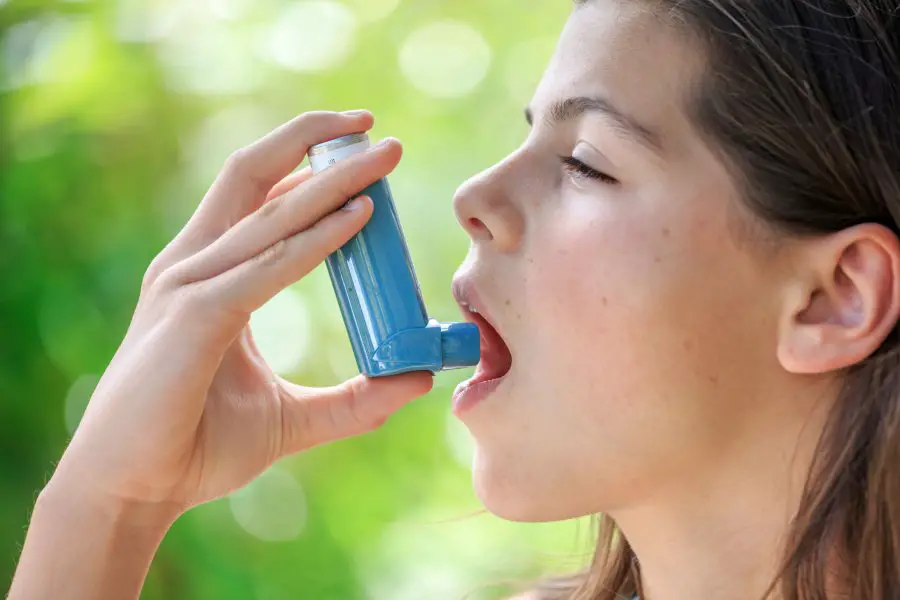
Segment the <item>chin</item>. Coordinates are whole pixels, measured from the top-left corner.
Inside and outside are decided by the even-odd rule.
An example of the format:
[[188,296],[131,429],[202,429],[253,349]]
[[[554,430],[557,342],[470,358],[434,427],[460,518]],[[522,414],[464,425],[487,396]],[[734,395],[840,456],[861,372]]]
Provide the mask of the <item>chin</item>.
[[560,500],[565,497],[546,489],[546,480],[542,480],[534,473],[527,473],[515,468],[505,468],[480,451],[476,450],[472,471],[473,485],[476,495],[486,510],[499,518],[513,522],[534,523],[560,521],[589,514],[589,512],[574,514],[561,505]]
[[541,458],[537,456],[528,457],[519,449],[513,454],[489,452],[476,442],[472,473],[472,481],[476,496],[487,511],[503,520],[525,523],[547,523],[575,519],[615,510],[632,503],[636,490],[635,481],[618,472],[609,473],[600,468],[586,471],[596,474],[589,481],[584,478],[585,467],[567,468],[547,463],[540,466]]

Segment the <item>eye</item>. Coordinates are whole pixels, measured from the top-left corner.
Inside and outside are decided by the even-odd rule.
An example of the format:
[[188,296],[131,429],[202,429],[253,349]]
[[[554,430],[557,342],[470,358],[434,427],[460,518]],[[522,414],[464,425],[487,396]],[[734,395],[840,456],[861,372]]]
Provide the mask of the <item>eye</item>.
[[565,170],[575,177],[582,177],[600,181],[607,184],[614,185],[619,183],[618,180],[587,165],[581,161],[571,156],[561,156],[560,159]]

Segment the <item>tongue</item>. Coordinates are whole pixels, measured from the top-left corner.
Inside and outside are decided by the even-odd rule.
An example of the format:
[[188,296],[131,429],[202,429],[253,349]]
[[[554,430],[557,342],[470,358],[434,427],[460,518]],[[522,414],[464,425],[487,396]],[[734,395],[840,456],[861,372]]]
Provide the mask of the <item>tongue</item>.
[[475,321],[480,331],[481,347],[481,359],[477,368],[476,377],[479,381],[486,381],[499,378],[505,375],[510,370],[512,359],[509,348],[494,328],[481,316],[476,314]]

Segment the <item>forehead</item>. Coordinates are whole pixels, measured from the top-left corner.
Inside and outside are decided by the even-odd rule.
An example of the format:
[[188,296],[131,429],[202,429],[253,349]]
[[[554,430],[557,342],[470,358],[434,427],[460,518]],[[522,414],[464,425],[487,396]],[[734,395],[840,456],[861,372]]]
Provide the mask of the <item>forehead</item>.
[[703,63],[699,45],[690,43],[689,38],[654,12],[649,1],[633,0],[590,0],[573,11],[560,38],[556,51],[535,94],[532,105],[538,113],[557,100],[578,96],[598,96],[606,99],[623,112],[661,132],[665,139],[690,132],[684,110],[685,102],[690,87],[702,73]]

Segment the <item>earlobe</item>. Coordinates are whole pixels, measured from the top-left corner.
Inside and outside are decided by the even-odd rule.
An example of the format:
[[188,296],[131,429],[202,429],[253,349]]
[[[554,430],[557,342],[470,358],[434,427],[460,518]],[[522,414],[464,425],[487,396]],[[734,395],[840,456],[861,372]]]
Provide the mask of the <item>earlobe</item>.
[[778,359],[787,371],[799,374],[826,373],[851,366],[864,360],[877,350],[896,325],[900,309],[900,242],[891,230],[876,224],[861,224],[830,235],[803,242],[798,278],[792,282],[792,299],[788,306],[779,332]]

